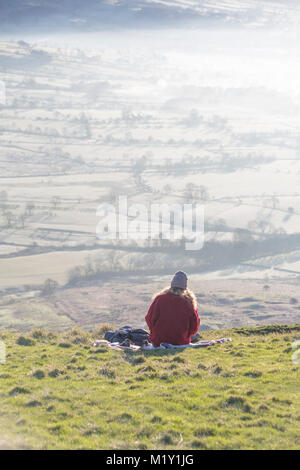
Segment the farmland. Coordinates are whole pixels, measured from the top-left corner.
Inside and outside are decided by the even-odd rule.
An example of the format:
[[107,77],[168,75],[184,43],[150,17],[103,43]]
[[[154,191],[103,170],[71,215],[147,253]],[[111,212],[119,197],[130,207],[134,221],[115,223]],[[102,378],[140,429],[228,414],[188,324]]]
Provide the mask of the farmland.
[[[231,33],[225,33],[223,38],[199,32],[199,42],[193,50],[182,50],[177,44],[170,46],[172,34],[164,47],[158,47],[158,39],[150,46],[137,47],[130,35],[123,45],[104,36],[91,37],[93,46],[57,45],[54,40],[4,41],[0,42],[0,80],[5,83],[6,99],[0,106],[0,326],[24,329],[44,325],[61,330],[77,324],[87,329],[104,321],[141,325],[152,294],[168,283],[173,272],[180,268],[190,273],[191,285],[197,294],[204,325],[210,328],[265,323],[269,320],[295,324],[299,311],[297,304],[300,268],[299,107],[296,81],[288,81],[294,50],[286,52],[288,37],[268,36],[261,46],[262,32],[251,42],[243,32],[237,32],[241,46],[233,47]],[[100,204],[116,204],[119,196],[127,196],[129,204],[202,204],[205,211],[205,243],[202,250],[186,251],[182,242],[162,239],[99,239],[96,235],[97,209]],[[227,304],[214,300],[213,295],[227,298]],[[121,303],[125,291],[129,293],[126,307]],[[209,49],[201,41],[204,37],[209,41]],[[237,299],[254,298],[246,304]]]

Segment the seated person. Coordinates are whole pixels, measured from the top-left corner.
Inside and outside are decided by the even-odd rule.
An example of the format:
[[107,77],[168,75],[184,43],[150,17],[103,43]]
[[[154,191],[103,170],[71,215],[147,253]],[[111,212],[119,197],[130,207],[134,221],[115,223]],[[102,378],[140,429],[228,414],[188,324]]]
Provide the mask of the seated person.
[[197,302],[195,296],[187,287],[187,276],[183,271],[177,271],[174,276],[171,283],[171,287],[165,289],[154,297],[145,319],[150,331],[149,339],[154,346],[158,346],[162,343],[169,343],[173,345],[183,345],[190,344],[191,340],[191,336],[198,332],[200,320],[197,308]]

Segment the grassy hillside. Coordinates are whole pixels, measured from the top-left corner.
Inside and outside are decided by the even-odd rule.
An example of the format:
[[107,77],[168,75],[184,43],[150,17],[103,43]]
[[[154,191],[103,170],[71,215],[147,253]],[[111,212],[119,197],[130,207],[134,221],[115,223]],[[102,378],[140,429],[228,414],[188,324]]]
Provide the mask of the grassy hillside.
[[1,332],[0,339],[6,343],[7,353],[6,365],[0,365],[0,447],[56,449],[262,449],[300,448],[299,426],[300,420],[299,375],[300,366],[292,361],[292,342],[300,338],[300,324],[291,326],[270,326],[205,332],[202,339],[232,336],[232,342],[196,350],[128,352],[112,351],[103,346],[96,348],[91,346],[91,338],[100,336],[103,330],[87,333],[77,329],[61,335],[36,330],[23,336],[8,332]]

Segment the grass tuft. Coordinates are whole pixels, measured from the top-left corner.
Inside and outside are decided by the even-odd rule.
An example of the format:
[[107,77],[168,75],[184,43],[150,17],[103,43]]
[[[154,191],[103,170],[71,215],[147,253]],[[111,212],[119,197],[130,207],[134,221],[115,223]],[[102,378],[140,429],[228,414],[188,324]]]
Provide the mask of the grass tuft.
[[115,378],[116,376],[116,374],[114,370],[110,369],[105,367],[105,368],[100,369],[99,371],[99,375],[100,375],[110,378]]
[[64,375],[65,373],[66,372],[62,370],[55,367],[53,368],[51,368],[48,372],[48,376],[52,378],[56,378],[60,376],[60,375]]
[[36,400],[32,400],[26,403],[27,408],[28,407],[33,407],[42,406],[42,403],[40,401]]
[[35,369],[37,370],[33,370],[31,375],[35,378],[39,379],[43,379],[45,376],[45,375],[44,371],[40,369]]
[[73,345],[69,342],[60,342],[58,345],[59,347],[64,348],[71,348],[72,346]]
[[16,343],[21,346],[31,346],[35,345],[35,341],[32,339],[28,337],[22,336],[22,335],[18,337]]
[[10,396],[15,396],[21,394],[26,394],[31,393],[28,390],[22,387],[14,387],[14,388],[10,390],[9,395]]

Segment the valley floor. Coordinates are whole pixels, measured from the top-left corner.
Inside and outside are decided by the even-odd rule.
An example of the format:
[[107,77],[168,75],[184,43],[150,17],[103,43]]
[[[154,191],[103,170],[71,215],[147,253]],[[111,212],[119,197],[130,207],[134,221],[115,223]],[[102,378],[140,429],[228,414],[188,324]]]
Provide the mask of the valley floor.
[[[3,293],[0,300],[0,328],[24,332],[41,327],[58,332],[62,332],[77,326],[84,329],[91,330],[99,324],[109,323],[119,327],[123,325],[131,325],[137,327],[145,327],[145,316],[148,310],[153,294],[163,289],[170,281],[170,276],[138,276],[124,277],[116,275],[114,277],[87,282],[80,286],[59,289],[50,295],[41,296],[39,291],[20,291]],[[224,279],[194,274],[189,277],[190,287],[195,293],[197,297],[202,330],[261,325],[274,323],[279,324],[299,323],[300,315],[299,278],[284,279]]]

